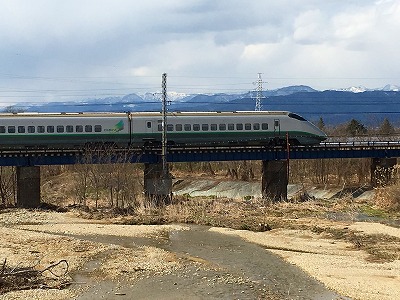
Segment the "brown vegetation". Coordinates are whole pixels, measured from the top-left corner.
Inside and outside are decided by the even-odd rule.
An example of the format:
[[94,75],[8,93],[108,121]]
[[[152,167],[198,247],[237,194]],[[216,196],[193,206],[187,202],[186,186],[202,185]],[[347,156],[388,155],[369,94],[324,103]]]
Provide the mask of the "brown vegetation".
[[388,187],[385,187],[377,188],[375,194],[375,198],[374,196],[376,206],[383,209],[387,211],[400,211],[400,184],[396,184]]

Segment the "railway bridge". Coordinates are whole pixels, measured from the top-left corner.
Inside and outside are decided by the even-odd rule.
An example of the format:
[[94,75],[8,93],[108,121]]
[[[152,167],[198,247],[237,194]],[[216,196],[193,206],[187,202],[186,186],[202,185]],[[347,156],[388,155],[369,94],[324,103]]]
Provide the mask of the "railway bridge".
[[[209,146],[199,147],[169,147],[164,160],[169,163],[180,162],[222,161],[257,160],[263,161],[262,176],[262,196],[277,200],[287,197],[287,190],[289,161],[293,159],[359,158],[371,158],[371,184],[376,185],[375,170],[380,169],[389,174],[388,170],[394,167],[400,154],[400,141],[364,141],[342,142],[334,141],[313,146],[268,147],[256,146],[213,147]],[[17,204],[22,207],[37,207],[40,203],[40,165],[65,165],[81,163],[98,163],[121,162],[121,156],[124,162],[145,164],[144,173],[144,181],[145,193],[150,196],[167,196],[172,188],[172,180],[162,172],[162,152],[160,148],[121,148],[113,150],[105,161],[103,150],[99,149],[92,150],[82,149],[40,149],[6,150],[0,151],[0,166],[17,166]]]

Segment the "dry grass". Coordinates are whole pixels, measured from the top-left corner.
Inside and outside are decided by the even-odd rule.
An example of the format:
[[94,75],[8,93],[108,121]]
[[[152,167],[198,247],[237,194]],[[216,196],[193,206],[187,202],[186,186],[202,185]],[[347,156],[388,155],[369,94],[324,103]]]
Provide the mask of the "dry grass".
[[400,212],[400,184],[397,184],[392,186],[381,188],[376,189],[375,197],[374,200],[377,206],[380,208],[387,210]]
[[400,238],[383,234],[364,234],[360,232],[353,231],[346,227],[341,227],[313,226],[311,229],[312,232],[324,234],[328,237],[338,240],[344,240],[351,243],[355,250],[363,250],[369,254],[368,261],[373,262],[386,262],[400,259]]

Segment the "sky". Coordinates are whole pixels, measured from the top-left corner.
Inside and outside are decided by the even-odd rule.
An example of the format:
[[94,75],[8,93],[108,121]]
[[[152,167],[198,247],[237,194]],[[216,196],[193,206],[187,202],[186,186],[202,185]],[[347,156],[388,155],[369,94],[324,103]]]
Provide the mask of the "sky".
[[259,72],[262,77],[264,91],[292,85],[307,85],[319,90],[347,88],[351,86],[382,87],[388,84],[400,85],[400,0],[167,0],[149,0],[143,1],[115,0],[0,0],[0,106],[20,102],[40,102],[120,96],[132,93],[160,93],[162,73],[167,73],[167,90],[182,93],[235,93],[254,90]]

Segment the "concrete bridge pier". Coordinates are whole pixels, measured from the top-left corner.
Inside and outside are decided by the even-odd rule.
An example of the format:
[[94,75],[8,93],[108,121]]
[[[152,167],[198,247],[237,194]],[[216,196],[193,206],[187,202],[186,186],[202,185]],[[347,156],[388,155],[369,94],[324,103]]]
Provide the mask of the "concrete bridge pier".
[[30,166],[28,167],[16,167],[17,192],[17,206],[23,208],[35,208],[39,207],[40,203],[40,166]]
[[375,187],[380,186],[382,186],[388,184],[392,180],[394,173],[394,167],[397,163],[397,158],[372,158],[371,163],[371,185]]
[[287,200],[287,191],[288,179],[287,168],[288,164],[287,160],[269,160],[265,161],[262,161],[262,194],[263,198],[276,202],[284,200]]
[[156,205],[167,204],[171,203],[172,187],[172,177],[168,169],[165,173],[163,170],[163,163],[157,163],[155,164],[151,163],[145,163],[144,168],[144,192],[146,199],[154,201]]

